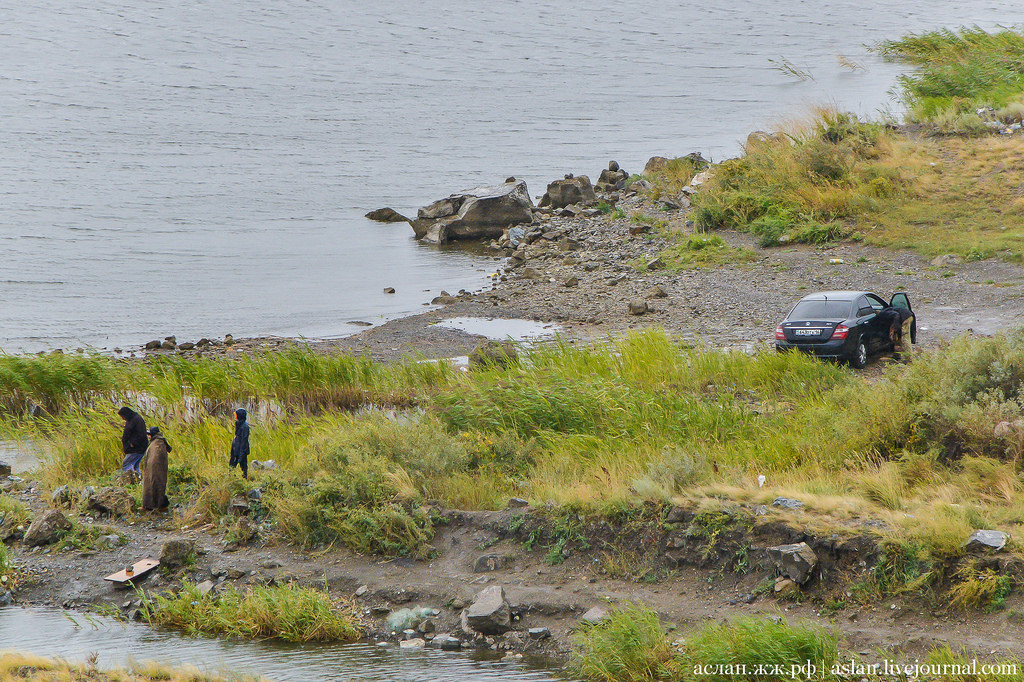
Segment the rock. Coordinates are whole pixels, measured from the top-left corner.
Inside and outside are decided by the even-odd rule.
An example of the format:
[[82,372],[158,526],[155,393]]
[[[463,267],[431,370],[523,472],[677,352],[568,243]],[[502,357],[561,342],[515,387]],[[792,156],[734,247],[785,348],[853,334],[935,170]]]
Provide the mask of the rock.
[[511,628],[510,607],[506,599],[503,587],[495,585],[487,588],[478,593],[473,603],[463,611],[462,617],[465,629],[477,632],[486,635],[497,635],[502,634]]
[[996,437],[1004,437],[1012,434],[1012,429],[1008,421],[1001,421],[996,424],[993,430],[993,435]]
[[224,342],[223,342],[225,346],[230,346],[234,345],[235,341],[232,334],[226,334],[224,338]]
[[385,207],[367,212],[364,217],[377,222],[388,223],[409,222],[408,218],[389,207]]
[[712,170],[709,168],[695,175],[690,181],[689,186],[697,188],[709,182],[712,177]]
[[461,640],[447,633],[445,634],[440,634],[433,638],[430,643],[429,646],[433,648],[438,648],[444,651],[456,651],[462,649],[462,644]]
[[766,551],[769,559],[784,576],[799,584],[807,582],[818,562],[817,556],[807,543],[802,543],[768,547]]
[[665,519],[666,523],[685,523],[690,521],[690,514],[682,507],[677,506],[670,509]]
[[278,466],[275,460],[253,460],[251,463],[251,467],[255,469],[266,470],[275,470],[279,469],[279,464]]
[[58,507],[64,507],[70,505],[74,498],[74,493],[68,485],[62,485],[54,490],[50,497],[51,504]]
[[773,590],[777,597],[785,597],[793,595],[799,592],[799,587],[796,582],[790,579],[780,577],[775,581]]
[[202,348],[211,345],[210,339],[204,337],[195,343],[197,347]]
[[195,552],[195,545],[194,541],[184,538],[178,538],[167,541],[162,548],[160,558],[160,563],[162,567],[172,571],[186,566],[194,560]]
[[12,605],[13,601],[13,593],[9,590],[0,590],[0,607]]
[[98,537],[97,544],[107,549],[113,549],[121,545],[121,538],[116,534],[109,534]]
[[551,634],[549,628],[542,627],[528,629],[528,637],[532,640],[538,641],[550,638]]
[[656,270],[661,269],[665,267],[664,261],[659,257],[655,258],[647,261],[646,266],[648,270]]
[[628,305],[628,311],[630,315],[639,316],[652,311],[646,301],[631,301]]
[[52,509],[37,515],[25,532],[23,541],[26,546],[34,547],[47,545],[57,541],[63,533],[71,529],[73,524],[58,510]]
[[396,292],[395,288],[391,287],[387,287],[382,291],[386,294],[395,294]]
[[641,178],[629,183],[627,188],[635,192],[643,192],[650,191],[654,186],[648,181]]
[[404,640],[400,642],[400,648],[405,649],[423,649],[426,645],[426,641],[421,638],[412,639]]
[[196,585],[197,589],[203,597],[207,596],[214,590],[215,584],[210,580],[205,580]]
[[369,589],[367,585],[363,584],[358,587],[354,593],[356,597],[361,597],[367,594]]
[[130,493],[124,487],[102,487],[87,498],[86,503],[88,508],[112,517],[122,517],[134,511],[136,507],[136,502]]
[[526,230],[521,227],[514,227],[509,229],[508,234],[508,238],[509,242],[513,248],[518,247],[521,242],[526,238]]
[[192,350],[196,348],[196,344],[191,342],[184,342],[178,346],[178,349],[184,351],[188,351]]
[[771,506],[779,508],[792,509],[798,509],[806,505],[801,501],[784,497],[777,497],[772,502]]
[[144,347],[145,350],[156,350],[161,348],[161,341],[157,340],[153,340],[146,343]]
[[[661,200],[663,208],[670,210],[679,210],[683,208],[683,205],[679,199],[675,197],[663,197]],[[689,201],[687,198],[687,204]]]
[[791,140],[784,133],[770,133],[763,131],[752,131],[748,136],[746,141],[745,150],[750,151],[759,147],[783,143],[787,143]]
[[429,619],[423,619],[417,627],[417,631],[420,633],[427,634],[435,632],[436,626],[433,620]]
[[656,285],[649,290],[648,297],[653,298],[664,298],[668,297],[667,291],[660,285]]
[[564,286],[568,288],[572,288],[578,286],[579,282],[578,278],[574,276],[567,278],[564,282]]
[[283,565],[279,560],[271,558],[263,561],[261,565],[264,569],[271,570],[279,568]]
[[620,166],[619,165],[616,161],[613,160],[609,162],[608,169],[610,171],[615,172],[620,170]]
[[486,340],[479,343],[469,355],[469,367],[476,367],[497,366],[506,367],[516,364],[519,360],[514,342],[509,341]]
[[549,184],[546,192],[540,201],[540,206],[558,209],[576,204],[589,205],[596,201],[594,189],[588,176],[583,175],[574,177],[570,176],[562,180],[557,180]]
[[652,156],[647,162],[642,173],[645,175],[652,175],[664,170],[667,166],[669,162],[669,158],[658,156]]
[[411,222],[417,239],[433,243],[443,243],[454,240],[467,239],[491,239],[500,237],[508,227],[533,221],[533,206],[525,182],[521,180],[492,187],[480,187],[464,191],[420,209],[417,218]]
[[227,511],[234,516],[242,516],[248,514],[250,511],[249,501],[246,496],[238,495],[230,500]]
[[503,555],[490,554],[477,557],[473,564],[473,573],[491,572],[504,568],[506,563],[507,558]]
[[507,508],[524,508],[529,506],[528,500],[521,498],[517,498],[513,497],[515,498],[510,498],[507,504]]
[[522,270],[520,277],[524,279],[535,280],[541,280],[545,279],[544,275],[540,271],[535,268],[527,267]]
[[607,169],[603,169],[595,186],[598,191],[606,192],[615,190],[624,185],[625,180],[629,177],[628,173],[620,168],[617,162],[611,161]]
[[591,261],[584,264],[583,267],[584,271],[588,272],[592,272],[600,268],[600,263],[593,261]]
[[0,460],[0,477],[12,475],[12,466],[8,463]]
[[585,623],[596,624],[604,620],[608,616],[608,612],[601,607],[595,606],[586,611],[579,620]]
[[993,530],[976,530],[971,535],[965,544],[965,549],[970,550],[999,551],[1004,548],[1008,540],[1008,536],[1005,532]]
[[962,261],[956,254],[945,254],[936,257],[931,261],[931,265],[937,267],[941,267],[960,264]]

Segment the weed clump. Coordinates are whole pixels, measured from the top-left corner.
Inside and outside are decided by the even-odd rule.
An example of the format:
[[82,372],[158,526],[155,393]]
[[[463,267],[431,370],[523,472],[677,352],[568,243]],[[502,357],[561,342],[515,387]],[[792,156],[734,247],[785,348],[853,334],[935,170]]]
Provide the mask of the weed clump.
[[576,673],[588,680],[596,680],[606,682],[645,682],[666,679],[666,674],[670,670],[673,656],[664,636],[657,614],[643,605],[630,605],[613,610],[599,623],[584,626],[575,634],[576,657],[573,667]]
[[244,593],[230,589],[218,595],[203,595],[195,585],[186,581],[176,595],[144,598],[142,607],[148,622],[181,630],[190,635],[203,634],[224,635],[248,639],[279,639],[291,642],[330,641],[353,641],[359,638],[360,632],[349,617],[337,609],[325,592],[289,585],[270,587],[255,587]]

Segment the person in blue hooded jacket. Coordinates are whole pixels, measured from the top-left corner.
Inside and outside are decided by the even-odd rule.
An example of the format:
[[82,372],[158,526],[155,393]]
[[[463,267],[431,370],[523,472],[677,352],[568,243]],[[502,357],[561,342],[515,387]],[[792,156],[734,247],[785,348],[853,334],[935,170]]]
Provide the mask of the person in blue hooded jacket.
[[235,427],[234,438],[232,442],[229,462],[231,469],[238,465],[242,469],[243,477],[247,479],[247,459],[250,452],[249,437],[249,425],[247,421],[247,414],[246,410],[242,408],[237,408],[234,413],[235,419]]

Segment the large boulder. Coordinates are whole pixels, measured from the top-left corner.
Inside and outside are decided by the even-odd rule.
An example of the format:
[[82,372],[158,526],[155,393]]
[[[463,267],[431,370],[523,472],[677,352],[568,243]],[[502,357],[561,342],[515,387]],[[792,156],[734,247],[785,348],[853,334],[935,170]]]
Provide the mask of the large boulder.
[[808,544],[802,541],[801,543],[768,547],[767,551],[768,557],[782,575],[799,584],[807,582],[818,562],[817,556]]
[[564,179],[555,181],[549,184],[546,192],[540,201],[539,206],[557,209],[576,204],[590,205],[596,201],[594,189],[588,176],[583,175],[577,176],[568,175]]
[[1008,536],[1005,532],[994,530],[975,530],[965,544],[965,548],[969,551],[1001,551],[1005,546],[1007,542]]
[[50,509],[36,517],[26,531],[23,540],[25,545],[30,547],[47,545],[57,541],[62,533],[73,528],[71,523],[60,510]]
[[86,502],[88,508],[112,517],[119,517],[124,516],[134,511],[136,507],[136,503],[133,497],[125,488],[112,486],[99,489],[90,495]]
[[500,185],[469,189],[433,203],[418,210],[417,218],[411,222],[417,239],[433,243],[443,243],[455,240],[476,239],[495,239],[502,236],[505,230],[512,226],[533,221],[533,206],[525,181],[512,179]]
[[473,603],[463,611],[462,616],[463,629],[468,633],[475,632],[487,635],[500,635],[511,629],[511,611],[505,596],[504,589],[500,586],[487,587],[477,595]]

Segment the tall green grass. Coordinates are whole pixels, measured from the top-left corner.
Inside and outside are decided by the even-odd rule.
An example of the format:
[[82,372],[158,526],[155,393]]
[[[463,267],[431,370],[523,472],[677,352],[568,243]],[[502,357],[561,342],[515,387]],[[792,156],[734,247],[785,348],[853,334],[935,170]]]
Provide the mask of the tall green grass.
[[1018,30],[1010,29],[988,32],[978,27],[956,30],[947,29],[908,35],[898,40],[884,41],[877,48],[880,53],[916,66],[916,72],[899,78],[910,121],[927,122],[966,114],[973,115],[976,108],[987,107],[1001,108],[1019,99],[1024,91],[1024,35]]
[[180,630],[190,635],[203,634],[224,635],[247,639],[279,639],[291,642],[330,641],[353,641],[359,638],[361,632],[348,615],[338,609],[325,592],[289,585],[269,587],[254,587],[243,593],[230,588],[218,595],[203,595],[195,585],[185,582],[178,593],[172,596],[145,597],[143,607],[149,622]]

